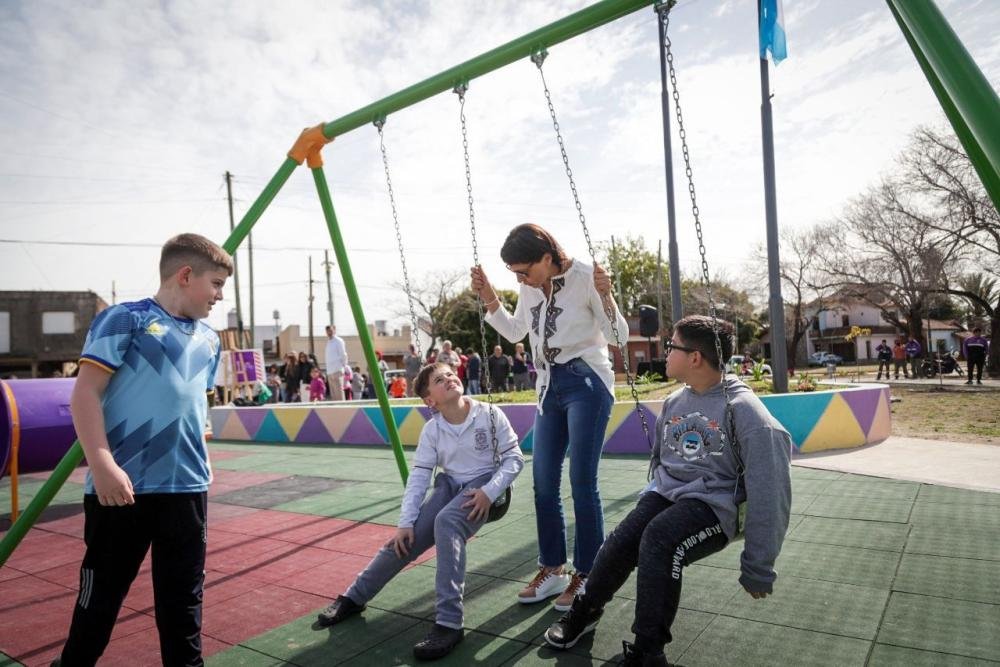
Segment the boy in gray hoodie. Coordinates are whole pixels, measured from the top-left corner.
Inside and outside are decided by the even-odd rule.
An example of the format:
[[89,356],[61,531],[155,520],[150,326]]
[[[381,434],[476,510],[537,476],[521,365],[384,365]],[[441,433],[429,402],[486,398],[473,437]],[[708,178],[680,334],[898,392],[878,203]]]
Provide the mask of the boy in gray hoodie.
[[[725,376],[716,346],[712,317],[690,316],[677,321],[668,349],[667,374],[686,384],[666,399],[657,422],[652,464],[652,481],[633,510],[605,540],[583,590],[567,613],[545,633],[545,641],[554,648],[567,649],[596,627],[605,605],[638,566],[634,625],[635,643],[623,642],[625,665],[668,665],[663,648],[671,639],[670,629],[678,608],[683,567],[722,549],[737,535],[738,506],[746,500],[745,540],[741,560],[740,585],[756,600],[770,595],[776,577],[773,568],[787,530],[791,501],[789,466],[791,440],[788,433],[769,413],[751,389],[733,376]],[[732,346],[732,325],[718,321],[723,360],[729,357]]]

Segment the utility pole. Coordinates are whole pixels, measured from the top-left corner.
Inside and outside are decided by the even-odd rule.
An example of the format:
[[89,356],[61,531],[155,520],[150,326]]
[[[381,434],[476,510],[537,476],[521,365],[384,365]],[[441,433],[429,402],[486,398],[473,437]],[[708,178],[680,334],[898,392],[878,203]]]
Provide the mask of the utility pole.
[[333,264],[329,259],[328,250],[324,250],[324,260],[323,264],[325,268],[328,297],[327,307],[328,313],[328,324],[331,326],[335,326],[334,304],[332,294],[331,271]]
[[[625,306],[623,298],[623,292],[620,267],[621,267],[622,258],[617,256],[617,262],[618,266],[613,265],[608,267],[611,272],[616,273],[618,292],[618,302],[619,308],[624,310]],[[617,253],[614,236],[611,236],[611,261],[614,263]]]
[[670,120],[670,92],[668,88],[668,64],[666,56],[666,45],[667,15],[676,2],[672,0],[658,3],[653,7],[658,15],[658,25],[661,83],[661,110],[663,126],[664,158],[667,207],[669,268],[671,284],[671,319],[675,323],[682,318],[681,281],[679,270],[679,253],[677,241]]
[[114,279],[112,282],[112,288],[111,292],[112,298],[112,305],[116,305],[116,285]]
[[254,290],[254,276],[253,253],[253,236],[251,231],[248,235],[248,255],[249,277],[249,328],[251,344],[251,348],[255,348],[255,313]]
[[[233,278],[236,306],[238,338],[240,347],[242,348],[243,342],[243,324],[241,303],[239,287],[239,276],[237,258],[237,251],[234,251],[232,256],[233,262]],[[226,170],[225,175],[227,190],[228,207],[230,230],[232,234],[235,228],[231,182],[232,176],[230,172]]]
[[312,261],[311,255],[310,254],[308,265],[309,274],[308,275],[309,280],[308,311],[308,337],[310,354],[315,355],[315,348],[313,334],[313,317],[314,313],[313,308],[314,297],[313,292],[313,284]]

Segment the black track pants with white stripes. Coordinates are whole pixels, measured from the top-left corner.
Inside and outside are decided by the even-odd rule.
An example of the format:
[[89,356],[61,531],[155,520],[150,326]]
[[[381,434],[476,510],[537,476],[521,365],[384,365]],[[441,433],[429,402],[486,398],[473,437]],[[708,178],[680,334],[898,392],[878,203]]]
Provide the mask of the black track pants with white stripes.
[[728,542],[713,510],[701,500],[687,499],[672,503],[653,491],[642,494],[637,505],[607,537],[600,550],[585,586],[584,603],[593,608],[603,608],[638,566],[635,617],[632,630],[636,637],[636,645],[644,651],[658,652],[671,640],[670,628],[676,616],[681,592],[683,567],[722,549]]
[[152,547],[152,572],[156,620],[163,664],[171,667],[202,665],[200,634],[206,546],[207,493],[138,494],[132,507],[101,507],[95,495],[84,495],[86,551],[80,571],[80,592],[75,606],[68,640],[63,648],[61,664],[65,667],[96,664],[107,645],[123,602],[148,550]]

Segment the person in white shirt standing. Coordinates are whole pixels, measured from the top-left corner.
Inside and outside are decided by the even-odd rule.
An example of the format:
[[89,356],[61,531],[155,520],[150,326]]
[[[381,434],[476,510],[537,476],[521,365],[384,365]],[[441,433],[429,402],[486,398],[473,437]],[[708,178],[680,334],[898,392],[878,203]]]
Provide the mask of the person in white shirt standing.
[[[365,606],[401,570],[432,546],[436,547],[436,622],[428,635],[413,647],[417,659],[436,659],[446,655],[463,639],[463,603],[466,543],[486,521],[492,503],[501,496],[523,468],[524,460],[516,435],[504,413],[463,395],[463,385],[449,364],[436,363],[424,367],[415,380],[415,391],[434,412],[422,430],[402,502],[396,535],[379,552],[343,595],[338,596],[318,617],[319,625],[326,626],[336,624],[364,610]],[[435,467],[438,471],[430,497],[424,501]],[[496,455],[491,433],[496,437]],[[491,409],[496,423],[491,424]]]
[[[534,426],[532,466],[539,551],[539,573],[518,596],[519,603],[534,603],[556,595],[555,609],[568,611],[575,595],[581,592],[604,538],[603,509],[598,486],[598,470],[606,429],[614,399],[614,371],[608,356],[609,341],[615,340],[608,312],[615,320],[618,331],[627,336],[627,323],[613,300],[611,278],[600,266],[569,258],[549,232],[531,223],[513,228],[501,249],[501,257],[521,285],[518,303],[513,316],[506,311],[481,267],[471,269],[472,285],[489,312],[486,319],[502,336],[515,343],[528,335],[537,374],[536,388],[538,403]],[[570,577],[564,569],[567,558],[567,536],[560,490],[562,467],[568,450],[570,454],[570,478],[575,518],[574,574]]]
[[336,335],[336,326],[326,326],[326,332],[328,339],[325,350],[325,360],[328,383],[333,401],[345,401],[345,395],[343,390],[344,380],[344,368],[348,362],[345,343],[342,338]]

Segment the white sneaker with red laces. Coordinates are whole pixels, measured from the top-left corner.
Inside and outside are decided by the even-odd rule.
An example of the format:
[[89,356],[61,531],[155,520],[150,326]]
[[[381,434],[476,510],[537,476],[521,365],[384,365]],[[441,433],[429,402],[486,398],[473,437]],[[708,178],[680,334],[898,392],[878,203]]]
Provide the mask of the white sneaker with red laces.
[[524,590],[518,594],[518,603],[528,604],[542,601],[554,595],[561,594],[569,584],[571,579],[564,571],[562,566],[554,568],[540,567],[536,575]]
[[557,611],[564,612],[569,611],[576,596],[584,594],[586,582],[586,576],[579,573],[574,573],[565,589],[559,597],[555,600],[554,607]]

